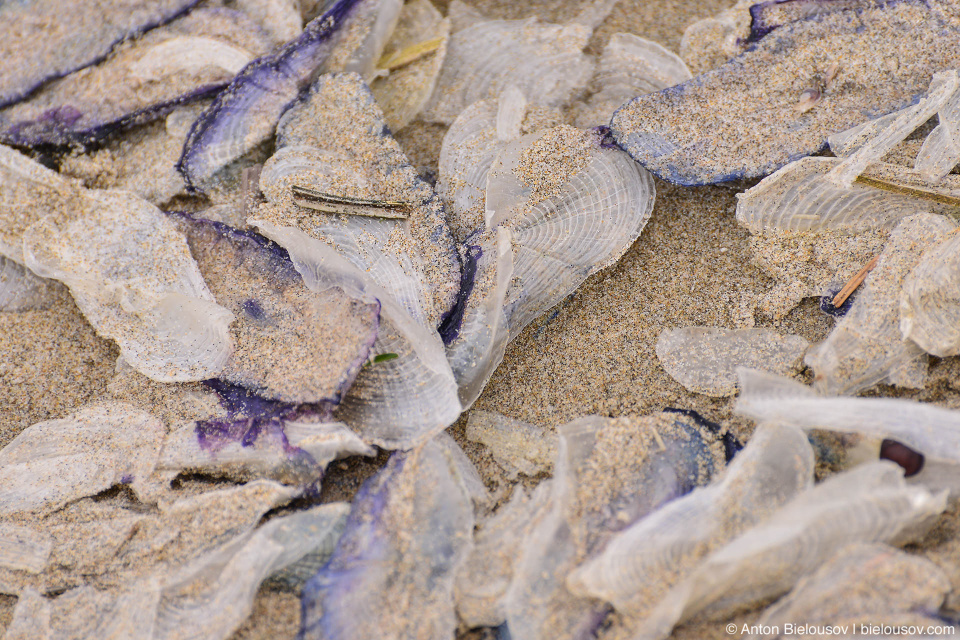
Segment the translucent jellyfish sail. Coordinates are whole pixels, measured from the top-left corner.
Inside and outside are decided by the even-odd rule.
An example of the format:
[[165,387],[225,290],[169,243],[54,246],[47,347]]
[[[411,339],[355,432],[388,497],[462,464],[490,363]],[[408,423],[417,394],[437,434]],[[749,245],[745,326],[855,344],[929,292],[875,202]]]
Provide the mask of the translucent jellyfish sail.
[[762,522],[781,506],[812,486],[815,458],[805,435],[796,428],[765,424],[759,426],[745,448],[734,459],[719,480],[665,505],[613,537],[602,552],[586,561],[567,577],[567,586],[579,595],[596,597],[613,604],[619,612],[641,619],[650,612],[671,587],[696,570],[703,558],[750,527]]
[[234,347],[227,328],[235,316],[214,301],[181,234],[157,208],[127,192],[89,192],[64,204],[65,210],[35,222],[23,235],[25,264],[38,274],[61,281],[69,287],[79,307],[101,335],[117,340],[124,359],[141,372],[160,382],[201,380],[217,376],[228,360]]
[[[184,17],[119,47],[103,62],[48,84],[24,101],[0,111],[0,140],[21,146],[88,144],[97,142],[116,131],[162,117],[179,105],[210,97],[226,86],[230,79],[254,58],[267,52],[271,44],[262,34],[259,26],[242,13],[220,9],[198,9]],[[109,87],[109,99],[104,99],[104,87]]]
[[954,229],[954,224],[944,217],[930,214],[920,214],[904,219],[894,230],[875,267],[867,276],[851,308],[825,340],[808,351],[805,360],[815,371],[815,385],[824,392],[852,394],[882,381],[909,387],[922,387],[926,374],[926,360],[921,348],[902,336],[900,328],[900,308],[901,290],[905,278],[917,263],[923,250],[939,241],[944,235]]
[[457,464],[443,445],[431,440],[413,451],[394,453],[386,467],[365,483],[355,498],[345,530],[329,562],[305,586],[302,597],[303,615],[300,637],[306,640],[371,640],[382,638],[386,628],[397,637],[439,640],[453,636],[457,625],[453,605],[454,572],[470,549],[474,520],[471,500]]
[[454,33],[449,40],[447,56],[433,96],[424,113],[426,119],[450,124],[468,106],[480,100],[495,99],[510,85],[515,85],[530,99],[546,106],[563,106],[577,87],[585,85],[593,71],[593,64],[582,51],[593,29],[581,24],[560,25],[539,23],[536,19],[523,20],[482,20]]
[[707,481],[724,463],[715,436],[705,432],[690,418],[669,412],[640,418],[607,419],[592,415],[561,426],[559,453],[547,505],[526,536],[513,569],[513,580],[503,599],[510,636],[536,640],[578,638],[596,632],[607,614],[606,606],[596,600],[572,595],[564,582],[575,566],[604,547],[615,533]]
[[708,327],[687,327],[663,331],[660,335],[656,345],[657,356],[665,370],[676,380],[692,391],[718,397],[733,395],[737,392],[737,367],[755,368],[781,374],[788,374],[798,366],[809,344],[804,338],[792,335],[782,336],[771,330],[755,328],[733,330]]
[[163,424],[152,416],[123,403],[107,403],[85,407],[67,418],[39,423],[27,428],[0,452],[0,475],[6,488],[0,503],[0,514],[27,513],[41,514],[50,512],[77,498],[93,495],[120,483],[131,484],[134,490],[142,494],[150,485],[150,477],[157,463],[165,432]]
[[274,132],[281,115],[296,101],[298,96],[322,70],[369,71],[381,52],[401,4],[396,0],[338,0],[328,11],[308,24],[300,35],[278,51],[256,59],[244,68],[195,123],[185,143],[178,167],[189,185],[198,189],[218,171],[268,139]]
[[[796,159],[822,149],[830,135],[861,123],[865,117],[881,116],[911,105],[925,92],[936,72],[960,68],[960,49],[946,45],[951,54],[944,57],[943,48],[947,42],[960,42],[960,29],[939,3],[905,3],[861,4],[842,10],[822,12],[786,23],[764,35],[740,56],[683,84],[633,100],[616,113],[610,126],[618,144],[659,177],[683,185],[700,185],[768,174]],[[898,73],[846,62],[867,59],[897,61]],[[762,3],[792,5],[797,3]]]
[[[148,31],[185,13],[197,4],[197,0],[164,0],[148,2],[130,2],[123,0],[111,0],[94,4],[64,4],[55,0],[42,0],[30,2],[5,2],[0,8],[0,37],[5,49],[0,68],[0,107],[19,101],[47,80],[63,76],[101,60],[118,43],[134,35]],[[19,54],[28,52],[32,63],[24,66]]]
[[651,176],[620,151],[606,147],[597,132],[558,127],[541,133],[525,136],[505,146],[488,175],[486,195],[486,223],[489,228],[504,226],[513,235],[513,278],[504,309],[512,337],[516,336],[527,324],[575,290],[587,277],[619,259],[640,234],[652,210],[655,191]]
[[[382,323],[373,351],[374,363],[361,369],[356,381],[338,409],[338,418],[355,428],[368,440],[388,447],[408,447],[451,424],[460,411],[455,382],[436,329],[455,302],[461,278],[459,261],[444,221],[442,204],[427,184],[423,183],[386,129],[383,116],[370,93],[356,73],[321,77],[299,105],[287,112],[278,130],[278,151],[265,166],[259,182],[269,201],[250,219],[263,233],[286,248],[308,287],[317,292],[335,286],[359,300],[380,302]],[[334,212],[329,208],[338,202],[352,202],[354,207],[373,209],[374,216]],[[391,207],[403,217],[382,217],[381,209]],[[296,199],[294,187],[307,189],[307,199]]]
[[788,592],[805,573],[827,561],[840,546],[854,542],[880,542],[902,544],[915,540],[929,528],[946,506],[946,493],[933,494],[923,487],[907,487],[900,468],[887,461],[876,461],[831,477],[809,491],[803,492],[759,524],[712,553],[692,574],[672,589],[639,628],[636,638],[667,638],[674,625],[698,616],[721,619]]

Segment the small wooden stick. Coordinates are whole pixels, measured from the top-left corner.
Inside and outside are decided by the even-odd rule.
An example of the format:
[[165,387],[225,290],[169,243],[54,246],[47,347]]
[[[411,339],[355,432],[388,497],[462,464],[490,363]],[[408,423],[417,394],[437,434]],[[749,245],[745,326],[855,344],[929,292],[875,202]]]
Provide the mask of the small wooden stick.
[[302,207],[326,213],[352,215],[391,219],[407,219],[410,205],[399,201],[389,201],[355,198],[333,195],[294,185],[292,189],[295,204]]
[[837,308],[841,307],[849,297],[860,285],[864,280],[867,274],[876,266],[879,256],[878,254],[866,264],[836,295],[832,301],[833,306]]

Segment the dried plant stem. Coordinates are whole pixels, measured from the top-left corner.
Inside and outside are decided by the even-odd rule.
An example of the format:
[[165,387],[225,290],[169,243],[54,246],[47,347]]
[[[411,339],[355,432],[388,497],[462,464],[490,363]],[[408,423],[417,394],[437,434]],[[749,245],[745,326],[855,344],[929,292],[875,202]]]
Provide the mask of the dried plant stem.
[[852,278],[846,284],[836,295],[833,299],[832,303],[835,308],[842,306],[853,292],[858,288],[865,278],[868,273],[875,267],[879,258],[879,254],[872,259]]

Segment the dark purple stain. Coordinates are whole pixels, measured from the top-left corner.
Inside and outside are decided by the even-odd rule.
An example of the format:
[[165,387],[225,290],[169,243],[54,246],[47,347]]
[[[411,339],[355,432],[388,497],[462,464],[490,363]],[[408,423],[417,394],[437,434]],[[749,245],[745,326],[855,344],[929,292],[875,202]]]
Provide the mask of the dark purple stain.
[[[365,481],[355,496],[344,529],[329,560],[304,586],[301,597],[301,628],[297,636],[297,640],[318,637],[317,631],[325,628],[323,600],[331,591],[331,584],[349,590],[354,575],[359,576],[371,560],[375,561],[380,547],[385,544],[380,523],[394,483],[390,482],[404,467],[408,454],[396,451],[379,472]],[[320,633],[319,637],[340,638],[337,634]]]
[[134,481],[134,476],[130,474],[125,474],[121,477],[120,482],[122,484],[130,484]]
[[453,307],[441,317],[438,331],[445,345],[449,345],[459,336],[468,301],[470,296],[474,289],[479,260],[482,255],[482,248],[477,245],[466,244],[464,256],[462,263],[460,287]]
[[203,382],[218,394],[221,405],[228,411],[225,419],[204,420],[198,421],[195,428],[199,444],[205,450],[216,452],[228,443],[238,442],[245,447],[253,446],[264,437],[269,436],[282,444],[287,453],[300,450],[290,445],[282,428],[282,420],[293,419],[309,415],[329,417],[333,409],[323,404],[295,404],[265,399],[243,387],[214,379]]
[[[758,41],[776,29],[793,21],[783,22],[776,22],[767,15],[771,8],[780,5],[789,5],[799,8],[804,13],[795,20],[814,18],[818,15],[863,7],[865,3],[861,0],[769,0],[752,5],[749,9],[751,17],[751,30],[749,36],[741,43],[746,44],[752,44]],[[868,4],[870,8],[881,7],[893,4],[896,0],[879,0]]]
[[725,458],[728,463],[743,449],[744,445],[728,430],[724,430],[722,426],[705,418],[695,410],[683,409],[667,407],[663,409],[664,412],[677,413],[688,417],[694,420],[697,425],[720,437],[724,446]]
[[245,313],[250,317],[256,320],[263,320],[265,317],[265,312],[261,305],[255,299],[249,299],[244,301],[242,306]]
[[833,304],[833,300],[842,287],[837,287],[834,289],[828,290],[827,294],[819,298],[819,308],[824,313],[838,318],[846,315],[852,307],[856,296],[856,291],[847,298],[842,305],[838,307]]
[[594,128],[594,130],[598,137],[598,143],[601,148],[608,149],[614,149],[619,150],[620,148],[616,142],[609,126],[602,125]]
[[303,280],[295,268],[287,250],[278,244],[263,236],[251,230],[241,230],[225,223],[198,217],[183,211],[163,211],[170,217],[195,225],[212,229],[224,238],[246,247],[248,250],[268,253],[290,278]]
[[175,98],[144,107],[107,122],[83,122],[77,126],[84,114],[69,105],[48,110],[35,120],[22,121],[15,123],[0,133],[0,142],[16,146],[25,147],[52,146],[57,147],[77,145],[87,148],[97,145],[113,134],[124,131],[132,127],[147,123],[167,115],[177,107],[212,96],[220,92],[228,84],[224,83],[216,83],[202,86]]
[[915,475],[921,471],[924,465],[925,459],[923,454],[914,450],[899,442],[889,439],[884,439],[881,444],[879,458],[894,462],[903,468],[905,476],[908,477]]

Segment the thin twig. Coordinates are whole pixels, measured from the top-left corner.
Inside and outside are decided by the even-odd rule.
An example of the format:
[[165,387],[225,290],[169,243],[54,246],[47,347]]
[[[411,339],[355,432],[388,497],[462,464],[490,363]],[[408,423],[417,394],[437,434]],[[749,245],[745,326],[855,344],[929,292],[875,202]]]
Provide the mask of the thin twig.
[[835,308],[841,307],[849,297],[860,285],[864,280],[866,276],[876,265],[880,256],[878,254],[866,264],[836,295],[831,302]]
[[295,205],[327,213],[351,215],[391,219],[406,219],[408,215],[409,204],[403,202],[355,198],[329,194],[294,185],[292,188]]

